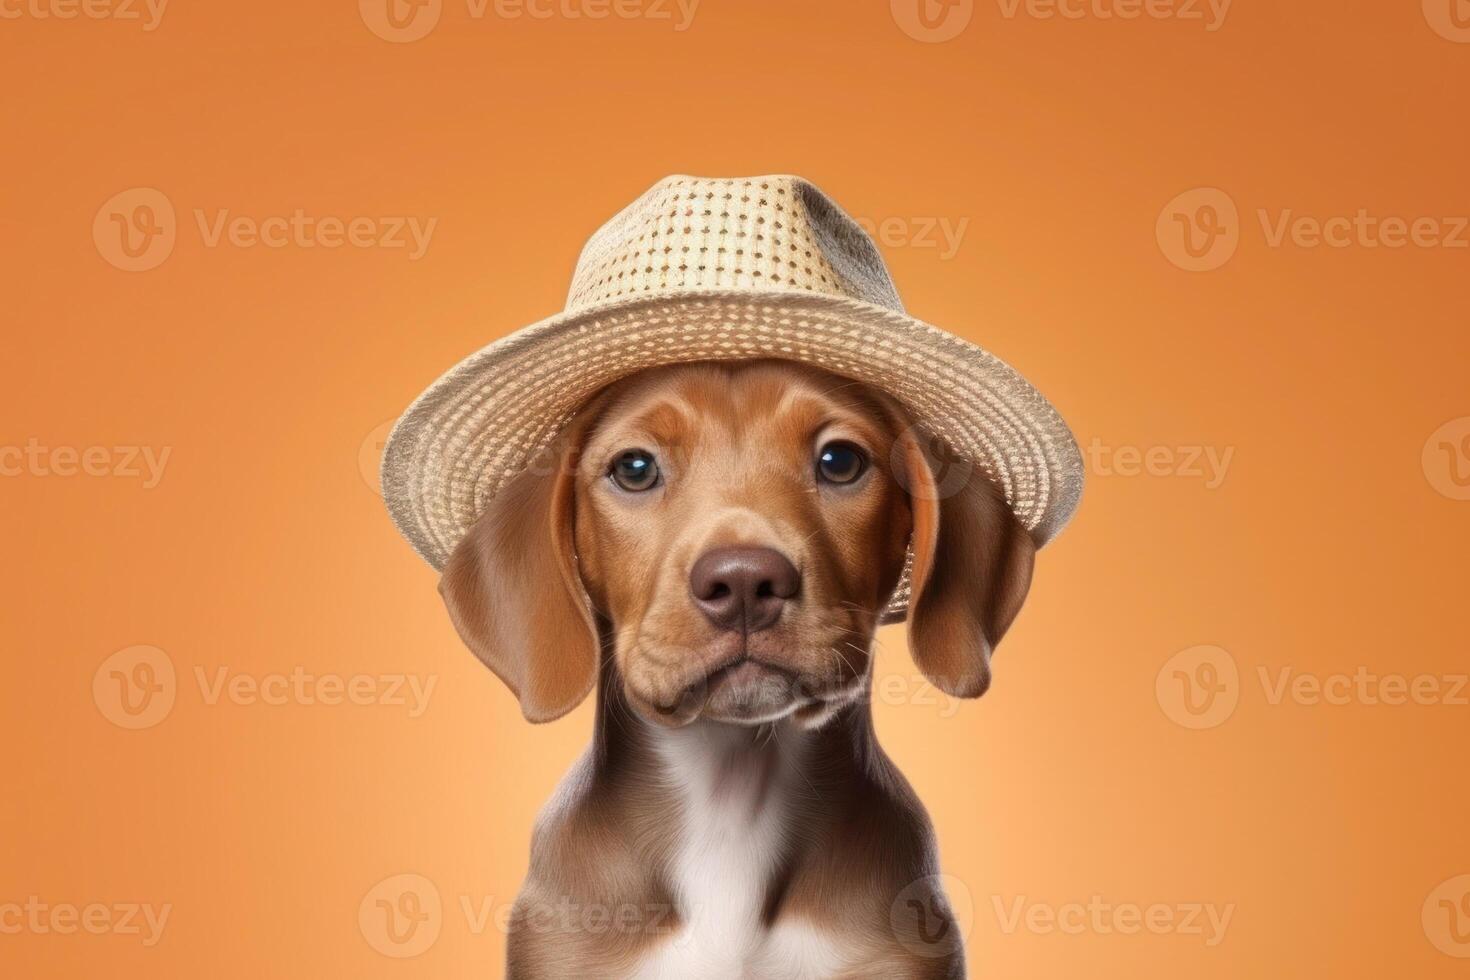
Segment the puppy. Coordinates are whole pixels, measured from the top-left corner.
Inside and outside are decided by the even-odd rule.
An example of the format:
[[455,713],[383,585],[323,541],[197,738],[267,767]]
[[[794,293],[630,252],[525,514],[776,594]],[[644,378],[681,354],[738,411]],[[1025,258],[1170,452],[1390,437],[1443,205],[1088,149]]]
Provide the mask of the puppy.
[[447,563],[440,592],[463,640],[517,694],[526,718],[540,723],[564,715],[597,688],[593,743],[538,821],[528,877],[510,922],[508,976],[516,980],[576,978],[952,978],[965,976],[959,933],[941,889],[932,829],[922,806],[875,740],[868,703],[874,634],[911,554],[908,635],[914,661],[935,686],[954,696],[979,697],[990,683],[989,657],[1021,607],[1031,576],[1035,544],[979,468],[958,481],[890,397],[794,362],[757,361],[662,368],[626,379],[600,394],[571,420],[561,440],[497,495]]

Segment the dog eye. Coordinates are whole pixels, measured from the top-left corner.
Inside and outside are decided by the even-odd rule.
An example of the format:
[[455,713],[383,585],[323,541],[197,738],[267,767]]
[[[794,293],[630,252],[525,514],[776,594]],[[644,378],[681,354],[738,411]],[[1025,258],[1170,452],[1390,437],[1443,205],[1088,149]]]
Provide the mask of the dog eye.
[[658,484],[660,475],[656,460],[650,453],[642,450],[627,450],[616,457],[610,467],[609,476],[622,489],[632,492],[639,492],[651,489]]
[[842,442],[831,442],[822,447],[819,453],[817,463],[817,472],[820,480],[831,484],[850,484],[857,480],[866,469],[868,461],[863,451],[850,443]]

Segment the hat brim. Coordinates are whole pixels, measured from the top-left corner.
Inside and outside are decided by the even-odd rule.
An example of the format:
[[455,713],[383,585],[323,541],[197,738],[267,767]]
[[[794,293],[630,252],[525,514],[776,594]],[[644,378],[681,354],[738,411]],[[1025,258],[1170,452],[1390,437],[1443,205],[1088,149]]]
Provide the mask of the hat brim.
[[[438,570],[496,493],[551,442],[582,404],[607,385],[641,370],[677,363],[775,358],[800,362],[879,388],[898,400],[917,423],[943,438],[961,457],[981,466],[1004,491],[1007,502],[1040,547],[1064,528],[1079,503],[1083,482],[1083,464],[1070,429],[1046,398],[1010,366],[980,347],[903,313],[856,300],[799,291],[686,290],[559,314],[505,337],[468,357],[432,384],[399,419],[385,446],[381,485],[393,521],[418,553]],[[908,593],[906,580],[895,595],[886,619],[902,618]]]

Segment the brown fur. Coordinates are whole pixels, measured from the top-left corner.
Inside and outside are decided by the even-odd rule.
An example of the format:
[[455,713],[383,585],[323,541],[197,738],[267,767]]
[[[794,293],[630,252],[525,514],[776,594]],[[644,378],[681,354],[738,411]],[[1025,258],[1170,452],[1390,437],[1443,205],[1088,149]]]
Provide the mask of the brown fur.
[[[600,395],[577,418],[557,447],[503,491],[450,559],[440,589],[465,642],[517,693],[527,718],[542,722],[569,712],[595,685],[599,693],[593,745],[537,825],[529,877],[512,921],[509,977],[618,976],[679,930],[681,919],[667,874],[677,802],[659,780],[652,726],[678,727],[700,719],[749,725],[749,747],[733,762],[763,780],[780,745],[752,715],[748,694],[723,681],[725,667],[747,658],[763,665],[756,711],[771,709],[814,734],[788,850],[766,888],[764,922],[806,922],[865,954],[861,977],[962,977],[962,953],[952,931],[938,955],[916,955],[921,923],[890,914],[900,893],[938,871],[931,828],[922,806],[875,741],[867,701],[873,636],[912,537],[915,555],[909,633],[915,661],[938,687],[957,696],[976,697],[990,684],[989,656],[1018,612],[1029,583],[1034,547],[993,486],[976,470],[962,488],[936,487],[933,459],[895,403],[881,394],[813,369],[777,362],[663,368],[625,381]],[[707,549],[730,545],[776,547],[802,572],[801,591],[772,628],[747,634],[719,630],[693,608],[687,583],[691,565]],[[853,487],[819,487],[812,476],[815,447],[833,437],[860,444],[871,458],[871,472]],[[666,486],[644,494],[621,493],[607,480],[608,461],[631,446],[656,452]],[[615,922],[606,929],[555,909],[568,906]],[[925,895],[931,912],[947,917],[942,894]]]

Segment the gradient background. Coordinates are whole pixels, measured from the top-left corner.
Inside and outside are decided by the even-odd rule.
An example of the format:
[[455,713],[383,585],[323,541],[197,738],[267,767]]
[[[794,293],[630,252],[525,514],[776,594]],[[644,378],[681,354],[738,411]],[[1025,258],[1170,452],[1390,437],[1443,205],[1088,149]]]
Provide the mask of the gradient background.
[[[466,919],[460,902],[503,909],[519,889],[533,817],[588,737],[591,705],[552,727],[527,727],[508,693],[455,639],[428,570],[395,534],[369,480],[383,425],[461,355],[560,308],[579,246],[596,226],[665,173],[807,175],[857,216],[894,223],[882,246],[911,312],[981,343],[1028,374],[1057,404],[1089,454],[1090,483],[1075,524],[1043,554],[1028,606],[999,653],[993,692],[961,707],[916,697],[876,705],[880,735],[931,810],[946,866],[975,912],[968,947],[974,977],[1465,977],[1470,965],[1431,892],[1464,893],[1470,705],[1273,704],[1257,673],[1452,675],[1467,671],[1464,556],[1470,539],[1469,443],[1467,248],[1271,245],[1257,215],[1448,217],[1470,215],[1464,94],[1470,87],[1470,4],[1238,0],[1215,31],[1199,19],[1008,16],[996,0],[948,11],[971,20],[944,44],[907,34],[915,1],[703,0],[687,31],[668,20],[474,17],[456,0],[422,41],[391,44],[368,29],[375,1],[171,3],[154,31],[133,20],[37,17],[39,0],[4,0],[0,31],[5,357],[0,446],[170,448],[162,481],[22,472],[0,478],[4,677],[0,687],[0,902],[171,904],[163,941],[147,949],[136,935],[0,934],[0,973],[8,977],[498,977],[505,937]],[[265,217],[301,209],[314,216],[437,219],[430,249],[206,246],[193,211]],[[300,668],[317,675],[412,673],[437,678],[429,708],[205,702],[194,670],[258,676]],[[1234,904],[1226,938],[1005,930],[995,903],[1064,904]],[[108,656],[141,643],[162,649],[178,671],[177,702],[156,727],[125,731],[93,701],[93,678]],[[438,940],[413,959],[381,956],[359,925],[359,904],[380,881],[407,872],[431,880],[444,903]],[[121,272],[91,230],[104,201],[137,187],[159,189],[177,210],[177,247],[152,271]],[[1235,712],[1213,728],[1187,729],[1155,682],[1171,657],[1205,643],[1223,648],[1238,669]],[[1179,269],[1166,204],[1194,188],[1220,188],[1238,208],[1231,260],[1209,273]],[[1189,474],[1182,446],[1234,453],[1222,483]],[[882,635],[881,674],[911,676],[901,631]],[[1120,447],[1175,461],[1129,477],[1111,461]],[[968,221],[958,252],[925,246],[922,229]]]

